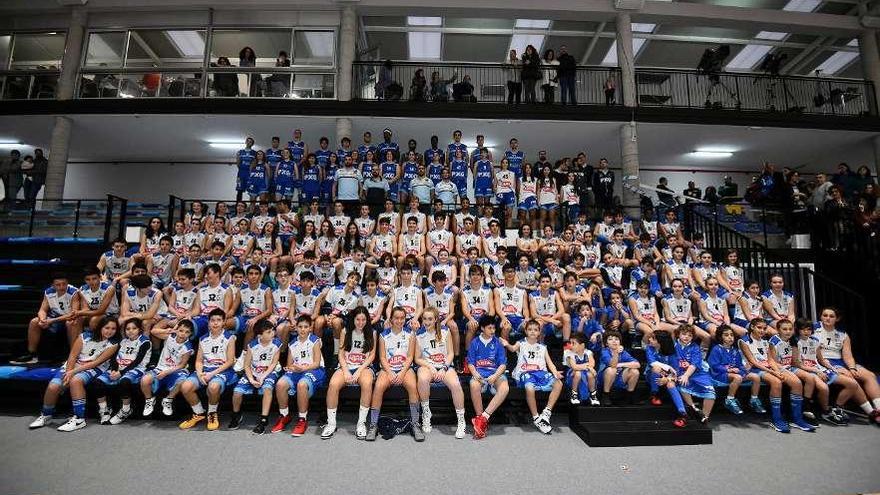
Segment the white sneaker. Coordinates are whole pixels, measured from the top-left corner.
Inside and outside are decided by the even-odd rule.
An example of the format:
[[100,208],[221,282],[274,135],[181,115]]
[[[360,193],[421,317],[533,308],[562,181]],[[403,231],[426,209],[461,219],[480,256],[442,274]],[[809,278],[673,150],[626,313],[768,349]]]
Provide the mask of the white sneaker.
[[120,409],[110,420],[110,425],[117,425],[125,421],[132,413],[131,409],[125,410],[127,409]]
[[601,404],[598,398],[599,397],[593,396],[591,395],[589,400],[590,400],[591,407],[592,406],[598,406]]
[[99,424],[104,425],[110,424],[109,423],[112,415],[112,411],[108,408],[99,411]]
[[543,410],[539,415],[539,419],[548,424],[549,426],[550,422],[551,415],[547,410]]
[[29,424],[29,429],[35,429],[43,427],[50,423],[52,419],[52,416],[49,416],[41,414],[41,415],[37,417],[34,421]]
[[337,429],[336,423],[327,423],[323,428],[321,434],[321,439],[325,440],[331,438]]
[[539,416],[539,417],[535,419],[533,423],[539,431],[545,434],[551,434],[552,428],[549,422],[545,421],[543,417]]
[[431,419],[432,415],[431,410],[427,409],[422,412],[422,431],[425,433],[430,433],[432,430]]
[[168,416],[173,416],[173,399],[168,399],[166,398],[162,400],[162,411],[163,415]]
[[367,427],[365,422],[358,422],[356,428],[356,438],[362,440],[366,438],[367,431]]
[[236,360],[234,366],[233,365],[233,370],[237,373],[242,371],[244,367],[244,351],[243,351]]
[[66,423],[57,428],[58,431],[66,432],[70,432],[78,430],[83,428],[87,425],[85,419],[72,416]]
[[156,400],[155,396],[145,400],[145,405],[143,411],[143,416],[146,417],[150,416],[153,413]]
[[456,431],[455,434],[455,438],[459,439],[463,439],[465,435],[466,425],[467,424],[463,421],[459,421],[457,425]]

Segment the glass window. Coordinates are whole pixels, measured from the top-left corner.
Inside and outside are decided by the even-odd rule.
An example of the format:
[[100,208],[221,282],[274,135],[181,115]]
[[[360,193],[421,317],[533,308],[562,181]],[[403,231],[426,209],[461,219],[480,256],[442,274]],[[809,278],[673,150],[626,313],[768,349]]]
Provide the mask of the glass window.
[[0,70],[6,70],[9,60],[9,52],[11,40],[11,35],[0,35]]
[[125,38],[126,34],[123,30],[118,32],[98,32],[89,34],[85,67],[89,68],[108,67],[121,67],[125,48]]
[[[271,29],[227,30],[213,30],[213,40],[211,50],[211,62],[216,63],[218,57],[227,57],[230,61],[232,66],[238,66],[275,67],[279,53],[283,51],[289,55],[291,44],[291,30]],[[255,53],[250,61],[241,58],[242,53],[247,46]]]
[[183,67],[200,66],[204,63],[205,41],[206,35],[204,30],[176,30],[140,29],[131,31],[126,63],[126,67],[140,68],[149,67]]
[[294,65],[303,65],[334,66],[335,44],[335,33],[332,31],[301,31],[297,30],[295,34],[295,42]]
[[294,78],[293,85],[291,92],[291,97],[296,98],[323,98],[327,99],[334,98],[335,93],[334,88],[334,76],[331,74],[307,74],[297,73]]
[[64,51],[65,33],[46,33],[44,34],[16,34],[14,41],[11,66],[12,69],[59,69]]

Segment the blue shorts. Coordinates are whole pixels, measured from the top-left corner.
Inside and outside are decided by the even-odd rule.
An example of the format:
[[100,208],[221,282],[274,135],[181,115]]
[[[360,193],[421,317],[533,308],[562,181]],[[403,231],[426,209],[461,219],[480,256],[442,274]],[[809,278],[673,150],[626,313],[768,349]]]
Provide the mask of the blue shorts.
[[577,219],[579,215],[580,211],[580,205],[576,204],[572,205],[568,205],[568,219],[570,223]]
[[524,317],[517,315],[506,315],[507,320],[510,322],[511,326],[510,334],[518,334],[516,335],[522,334],[521,327],[524,321]]
[[303,189],[300,194],[300,203],[309,203],[313,199],[320,200],[320,190],[307,190]]
[[57,334],[60,332],[66,332],[66,321],[57,321],[52,323],[47,326],[46,331],[47,331],[53,334]]
[[539,370],[535,371],[522,373],[517,380],[518,385],[522,388],[531,388],[537,391],[542,391],[547,392],[551,391],[556,380],[556,379],[549,371]]
[[253,196],[257,196],[268,192],[268,185],[265,180],[263,181],[257,181],[248,183],[246,191],[249,194]]
[[[102,370],[94,369],[85,370],[75,374],[73,378],[78,378],[82,381],[83,385],[86,385],[102,373]],[[62,383],[65,372],[63,369],[59,369],[50,381],[50,384],[55,384],[59,386],[63,386]]]
[[151,383],[151,389],[153,394],[158,393],[160,389],[164,391],[170,392],[172,391],[188,378],[189,374],[185,369],[182,369],[167,375],[160,379],[156,378],[159,372],[154,369],[146,372],[154,377]]
[[205,334],[209,332],[208,321],[209,318],[208,315],[198,315],[192,318],[193,323],[196,329],[195,334],[191,340],[196,340]]
[[[482,382],[481,387],[481,393],[488,393],[492,395],[497,395],[497,390],[495,386],[487,382]],[[496,370],[493,370],[485,368],[476,368],[477,371],[482,378],[486,378],[494,374]],[[498,380],[507,380],[507,373],[506,371],[500,376],[499,376]]]
[[251,383],[250,383],[246,376],[242,376],[234,387],[234,393],[241,395],[250,395],[256,393],[259,395],[263,395],[265,391],[272,392],[275,386],[278,375],[276,372],[270,372],[264,379],[258,391]]
[[236,192],[244,192],[248,186],[249,176],[249,171],[245,171],[244,173],[239,173],[236,180]]
[[228,385],[234,382],[236,375],[234,371],[231,368],[216,375],[209,381],[207,385],[203,385],[199,380],[196,372],[192,372],[185,380],[194,384],[197,390],[204,388],[213,383],[219,384],[221,394],[223,393]]
[[474,185],[475,197],[485,198],[493,196],[492,186],[492,182],[490,178],[477,178]]
[[127,372],[118,379],[114,380],[110,378],[109,371],[106,371],[97,377],[98,380],[107,385],[112,386],[119,384],[124,379],[128,379],[133,384],[138,384],[146,372],[143,370],[135,369]]
[[287,372],[280,378],[278,382],[287,382],[289,386],[288,395],[292,396],[297,393],[297,385],[302,380],[308,385],[308,398],[312,397],[316,388],[324,383],[326,374],[324,368],[318,368],[313,370],[305,372]]
[[550,211],[554,210],[558,208],[558,204],[556,203],[551,203],[547,204],[544,204],[540,205],[540,208],[545,211]]
[[530,196],[519,202],[518,208],[521,210],[528,211],[536,210],[538,208],[536,196]]
[[[611,386],[611,389],[627,390],[627,385],[623,378],[623,372],[627,369],[631,368],[617,368],[615,378]],[[604,378],[604,372],[607,367],[600,370],[598,374],[600,378]]]
[[235,325],[233,329],[235,333],[240,334],[245,333],[247,326],[247,322],[251,317],[244,315],[238,315],[233,318]]
[[588,381],[588,371],[584,370],[577,370],[568,369],[565,375],[565,385],[570,388],[571,388],[573,382],[573,378],[576,372],[580,374],[580,381],[578,385],[578,390],[574,391],[583,397],[589,396],[590,393]]
[[512,192],[505,192],[501,193],[497,193],[496,196],[497,203],[501,206],[509,207],[514,206],[516,201],[516,195]]
[[716,324],[713,322],[706,321],[702,320],[695,322],[695,325],[701,329],[707,332],[709,332],[709,325],[715,325],[717,329],[717,327],[721,324]]
[[[817,368],[821,371],[825,373],[828,379],[826,383],[830,385],[834,383],[837,379],[838,375],[835,371],[828,369],[820,365],[817,365]],[[817,374],[816,372],[811,374]]]
[[453,180],[453,182],[456,186],[458,190],[459,198],[467,197],[467,183],[466,179],[461,178],[463,179]]
[[284,197],[289,199],[293,197],[294,192],[294,188],[292,183],[287,183],[283,184],[275,184],[274,193],[278,196]]
[[555,336],[557,333],[557,327],[551,323],[547,323],[542,326],[542,331],[545,337]]
[[735,318],[731,320],[731,324],[732,323],[741,327],[748,329],[749,323],[747,320],[742,319],[738,318]]

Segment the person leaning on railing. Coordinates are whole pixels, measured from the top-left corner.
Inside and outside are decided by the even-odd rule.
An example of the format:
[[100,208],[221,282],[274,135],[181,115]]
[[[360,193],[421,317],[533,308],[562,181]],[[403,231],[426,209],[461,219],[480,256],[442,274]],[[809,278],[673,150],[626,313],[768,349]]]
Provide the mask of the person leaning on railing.
[[419,68],[416,71],[412,79],[410,89],[410,100],[421,102],[425,101],[427,88],[427,81],[424,75],[424,69]]
[[508,93],[507,100],[508,104],[521,104],[522,83],[521,74],[521,64],[517,54],[516,50],[510,50],[508,59],[503,65],[505,74],[507,78],[507,87]]
[[454,73],[450,79],[442,79],[438,71],[434,71],[431,76],[430,91],[431,100],[435,102],[444,102],[448,101],[449,95],[447,87],[451,83],[457,79],[457,73]]

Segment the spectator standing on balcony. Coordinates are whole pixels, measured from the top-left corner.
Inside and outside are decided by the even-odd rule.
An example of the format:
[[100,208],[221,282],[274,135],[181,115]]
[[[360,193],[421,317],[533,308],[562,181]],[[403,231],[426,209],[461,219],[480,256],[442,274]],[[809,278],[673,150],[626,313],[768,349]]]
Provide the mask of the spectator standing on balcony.
[[47,173],[48,165],[48,161],[43,154],[43,150],[38,148],[34,150],[33,168],[28,172],[27,177],[24,183],[25,197],[28,205],[32,207],[35,203],[37,195],[44,185]]
[[832,177],[832,183],[841,187],[843,198],[852,198],[854,194],[858,191],[858,177],[850,169],[847,163],[841,162],[838,166],[838,172]]
[[[256,55],[253,49],[248,46],[244,46],[239,53],[239,67],[256,67]],[[259,91],[259,85],[262,80],[260,75],[256,73],[251,73],[249,80],[249,89],[248,96],[262,96]]]
[[563,44],[560,48],[560,54],[558,58],[559,65],[557,71],[557,76],[559,81],[560,91],[560,100],[562,105],[566,105],[567,98],[571,105],[577,105],[576,90],[576,78],[577,64],[573,56],[567,52],[567,47]]
[[516,50],[510,50],[508,60],[503,64],[504,71],[507,77],[507,87],[508,93],[507,100],[508,104],[521,104],[522,83],[521,74],[521,64],[517,54]]
[[381,100],[392,101],[399,100],[402,95],[402,88],[399,83],[394,81],[392,72],[393,64],[391,60],[385,60],[381,67],[375,89],[377,99]]
[[447,102],[449,98],[448,85],[457,79],[457,73],[454,73],[452,77],[448,79],[442,79],[438,71],[434,71],[431,76],[430,91],[432,101],[437,102]]
[[696,187],[694,181],[689,181],[687,189],[683,191],[683,195],[690,198],[697,199],[701,199],[702,191]]
[[614,173],[608,168],[608,162],[606,158],[600,158],[598,165],[598,169],[593,172],[593,190],[595,195],[596,207],[600,210],[606,210],[610,209],[613,203],[614,184],[615,180]]
[[522,57],[521,79],[523,84],[524,92],[524,99],[526,103],[536,103],[536,96],[535,89],[537,82],[541,77],[540,68],[541,62],[538,53],[533,45],[528,45]]
[[712,205],[716,205],[720,200],[719,194],[714,186],[708,186],[705,190],[704,199]]
[[842,187],[838,185],[835,185],[830,188],[830,193],[831,197],[826,202],[824,206],[824,210],[826,218],[826,226],[829,231],[829,238],[831,242],[830,248],[834,250],[839,249],[841,235],[847,233],[847,227],[851,213],[849,205],[844,198]]
[[21,160],[21,153],[17,150],[11,150],[9,159],[3,161],[0,165],[0,177],[3,181],[5,194],[4,202],[7,209],[11,209],[15,203],[15,199],[22,183]]
[[[273,74],[266,78],[269,94],[274,97],[284,97],[288,95],[290,86],[290,78],[289,74],[284,73],[282,74]],[[280,51],[277,58],[276,57],[275,67],[290,67],[291,63],[286,51]]]
[[[239,95],[237,75],[233,73],[219,73],[214,74],[213,87],[217,95],[223,97],[235,97]],[[231,63],[227,57],[219,57],[216,64],[216,67],[231,67]]]
[[821,211],[824,209],[826,202],[830,197],[830,189],[833,185],[827,178],[826,173],[818,173],[816,176],[816,183],[809,200],[809,202],[816,210]]
[[543,80],[542,86],[543,94],[543,102],[546,104],[553,104],[555,101],[555,90],[559,83],[557,75],[557,66],[559,66],[559,62],[556,58],[554,50],[549,49],[545,51],[542,62],[543,68],[542,72]]
[[606,106],[612,106],[616,104],[616,81],[613,73],[610,72],[603,85]]
[[[665,177],[660,177],[656,189],[658,189],[657,194],[658,199],[660,203],[667,207],[673,208],[677,206],[677,202],[674,196],[674,192],[668,186],[668,179]],[[661,191],[669,191],[667,192],[659,192]]]
[[856,190],[858,194],[864,193],[865,187],[871,184],[876,185],[876,182],[872,176],[870,170],[867,166],[863,165],[857,169],[856,174],[854,181],[856,184]]
[[427,89],[427,81],[424,75],[424,70],[420,68],[416,70],[416,71],[412,79],[410,89],[410,100],[416,102],[424,102],[426,97]]

